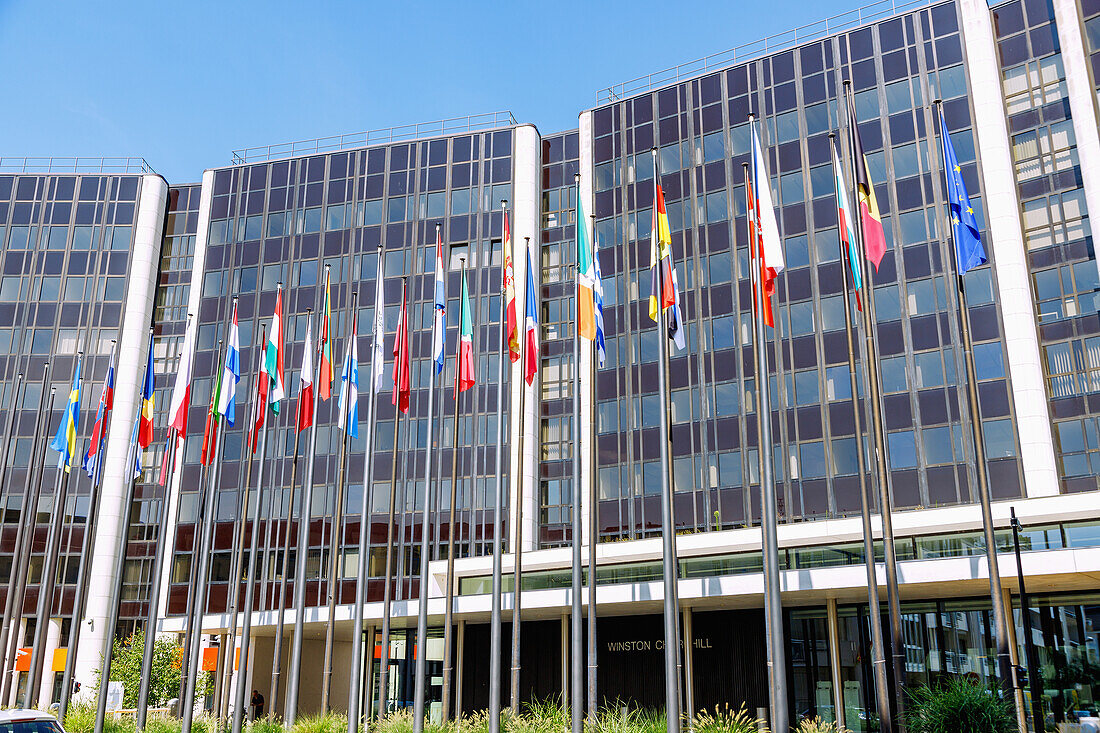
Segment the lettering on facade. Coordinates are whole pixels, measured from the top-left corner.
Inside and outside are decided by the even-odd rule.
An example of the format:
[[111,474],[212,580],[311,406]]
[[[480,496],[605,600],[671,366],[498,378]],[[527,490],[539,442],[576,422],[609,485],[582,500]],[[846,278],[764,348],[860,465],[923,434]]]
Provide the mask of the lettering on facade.
[[[664,647],[664,643],[663,639],[658,639],[654,640],[632,640],[607,642],[607,652],[627,652],[656,650],[661,651]],[[693,640],[692,646],[696,649],[713,649],[710,639],[706,637],[698,637]],[[683,647],[683,641],[681,641],[681,647]]]

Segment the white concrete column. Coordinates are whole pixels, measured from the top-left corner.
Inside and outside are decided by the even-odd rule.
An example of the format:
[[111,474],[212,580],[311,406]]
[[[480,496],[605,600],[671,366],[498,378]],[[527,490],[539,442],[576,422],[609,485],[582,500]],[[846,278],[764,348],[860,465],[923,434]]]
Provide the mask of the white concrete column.
[[[1086,56],[1081,30],[1080,11],[1076,0],[1053,0],[1054,11],[1071,112],[1086,203],[1091,220],[1100,216],[1100,136],[1097,132],[1100,121],[1097,117],[1096,95],[1090,80],[1089,62]],[[1100,269],[1100,259],[1096,263]]]
[[[594,475],[596,430],[593,399],[594,389],[582,389],[580,396],[580,422],[573,437],[574,449],[580,448],[581,454],[582,530],[586,558],[591,529],[591,514],[598,509],[590,502],[591,488],[596,480]],[[592,111],[585,111],[579,115],[579,169],[581,176],[577,196],[589,221],[582,222],[592,236],[590,218],[594,212]],[[591,342],[581,339],[579,372],[585,385],[595,385],[595,367]]]
[[1058,495],[1059,486],[1052,440],[1049,409],[1037,336],[1035,311],[1020,220],[1019,205],[999,67],[988,5],[984,0],[958,0],[970,80],[969,89],[974,112],[977,155],[982,170],[983,202],[991,241],[988,247],[997,277],[998,296],[1005,332],[1005,340],[1020,443],[1020,459],[1024,470],[1026,497]]
[[59,643],[62,619],[58,618],[49,618],[48,624],[42,672],[37,700],[37,708],[46,710],[52,701],[54,681],[56,673],[53,669],[53,659]]
[[[189,288],[187,313],[192,314],[197,318],[202,295],[214,181],[214,170],[207,170],[203,174],[195,242],[194,255]],[[175,467],[168,495],[169,506],[168,510],[169,524],[165,529],[163,539],[170,553],[175,544],[176,522],[182,477],[181,470],[185,453],[186,439],[179,444],[176,454]],[[168,615],[167,611],[173,555],[169,553],[162,569],[160,598],[157,599],[159,619],[163,619]],[[196,435],[194,426],[189,426],[192,440],[201,440],[201,431]],[[193,344],[193,348],[197,348],[197,338]],[[179,359],[182,363],[182,352]]]
[[[518,405],[523,391],[523,415],[510,411],[510,436],[522,436],[522,462],[520,458],[520,440],[511,440],[509,444],[510,466],[520,465],[520,476],[510,469],[511,520],[509,524],[509,551],[515,547],[516,529],[519,525],[517,513],[522,506],[523,534],[523,550],[537,549],[538,539],[538,503],[539,407],[541,388],[538,374],[530,387],[524,380],[523,358],[511,365],[510,405]],[[541,276],[540,245],[541,189],[541,137],[533,125],[522,125],[515,128],[513,187],[511,206],[511,217],[517,320],[522,344],[526,337],[526,270],[525,237],[530,237],[532,267],[536,280]]]
[[130,507],[124,505],[131,474],[127,459],[133,425],[140,409],[140,387],[147,362],[150,326],[157,287],[168,186],[164,179],[155,175],[144,175],[142,180],[129,267],[126,299],[117,347],[116,380],[113,408],[108,426],[98,518],[91,559],[87,602],[79,648],[69,652],[75,654],[74,679],[82,684],[82,697],[89,695],[105,646],[113,636],[115,630],[105,628],[113,586],[121,579],[114,577],[119,543],[128,530]]

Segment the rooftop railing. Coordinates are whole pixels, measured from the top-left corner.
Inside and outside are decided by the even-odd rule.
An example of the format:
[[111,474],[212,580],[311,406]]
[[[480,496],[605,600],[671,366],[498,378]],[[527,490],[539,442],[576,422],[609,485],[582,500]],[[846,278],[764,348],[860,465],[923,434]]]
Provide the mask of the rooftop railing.
[[0,174],[38,173],[115,174],[156,174],[155,170],[141,157],[6,157],[0,157]]
[[232,165],[260,162],[303,155],[336,152],[342,150],[434,137],[513,126],[518,123],[510,111],[501,111],[411,124],[361,132],[234,150],[232,156]]
[[941,0],[880,0],[874,3],[809,24],[734,47],[730,49],[601,89],[596,92],[596,104],[602,105],[644,93],[688,79],[817,40],[934,4]]

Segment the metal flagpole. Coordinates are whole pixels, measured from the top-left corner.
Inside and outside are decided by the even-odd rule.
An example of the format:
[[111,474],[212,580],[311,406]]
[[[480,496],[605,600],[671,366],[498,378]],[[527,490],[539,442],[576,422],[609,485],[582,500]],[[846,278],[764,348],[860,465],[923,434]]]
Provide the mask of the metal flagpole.
[[[8,579],[2,623],[0,627],[0,671],[7,668],[7,641],[11,625],[14,607],[14,600],[17,574],[13,563]],[[10,446],[15,419],[25,394],[26,384],[23,372],[19,372],[12,390],[12,398],[9,410],[9,419],[5,434],[3,445]],[[26,532],[27,502],[27,487],[25,486],[20,512],[20,519],[14,545],[16,552],[20,552]],[[6,459],[9,451],[5,448],[3,452],[4,466],[0,479],[0,486],[7,487],[9,470],[11,467]],[[0,684],[0,688],[6,687],[6,674],[0,673],[4,680]],[[33,472],[30,460],[27,475],[28,480]],[[6,700],[6,696],[0,695],[0,701]],[[9,497],[14,494],[9,491]]]
[[[343,540],[344,506],[346,493],[348,444],[350,440],[351,425],[347,422],[350,418],[351,405],[347,402],[350,398],[350,373],[347,380],[341,384],[341,393],[345,401],[343,408],[347,412],[344,416],[345,428],[340,447],[336,502],[333,522],[330,534],[330,551],[326,637],[323,667],[320,709],[323,714],[328,712],[332,670],[335,623],[335,613],[342,585],[342,573],[340,567],[340,550]],[[357,306],[357,293],[345,293],[346,302],[345,345],[345,364],[351,344],[350,340],[357,337],[356,330],[352,328]]]
[[[867,477],[863,444],[862,418],[856,367],[854,332],[850,302],[849,283],[850,264],[846,265],[850,255],[845,249],[843,235],[839,237],[843,300],[845,315],[845,333],[847,341],[851,397],[852,401],[858,473],[860,489],[864,558],[868,588],[869,620],[871,633],[873,674],[881,730],[890,733],[894,730],[890,701],[889,684],[883,642],[882,618],[879,605],[879,591],[871,515],[874,499]],[[847,191],[838,190],[837,196],[847,196]],[[835,141],[835,133],[830,133],[830,142]]]
[[[905,653],[902,635],[898,586],[896,552],[892,522],[892,504],[886,458],[885,433],[883,423],[877,354],[875,344],[875,309],[872,273],[869,268],[863,275],[863,319],[868,391],[874,440],[876,475],[878,487],[885,562],[892,670],[895,688],[893,697],[899,719],[904,718],[905,700]],[[853,184],[856,188],[855,206],[859,208],[858,184],[855,180],[856,122],[853,115],[849,120],[850,154],[852,160]],[[863,242],[862,216],[854,216],[858,241]],[[850,81],[845,80],[844,85],[847,95],[851,95]]]
[[[584,679],[582,597],[582,561],[583,529],[581,513],[581,448],[579,439],[580,429],[580,367],[579,300],[580,292],[579,283],[580,263],[575,261],[573,268],[575,315],[573,324],[572,365],[573,374],[572,397],[572,420],[574,441],[572,447],[571,522],[571,588],[570,691],[571,727],[572,733],[583,733],[584,698],[582,692]],[[579,174],[574,174],[574,189],[579,193]],[[573,218],[577,218],[579,206],[575,206]],[[584,223],[577,221],[578,232]]]
[[[493,557],[490,631],[489,732],[496,733],[500,732],[502,629],[501,606],[502,562],[503,544],[501,540],[502,524],[502,485],[505,478],[502,452],[505,430],[503,422],[503,403],[505,395],[505,367],[504,353],[508,348],[506,304],[506,265],[502,251],[502,270],[500,300],[500,338],[498,342],[497,379],[495,481],[493,499]],[[501,200],[504,219],[507,222],[507,200]]]
[[[378,269],[376,275],[374,324],[372,329],[370,381],[368,385],[367,428],[365,436],[366,453],[364,465],[358,558],[352,644],[351,672],[349,682],[348,733],[358,733],[360,723],[364,717],[360,711],[363,684],[364,642],[362,636],[364,609],[368,599],[369,567],[369,554],[372,529],[373,482],[375,453],[375,432],[377,413],[377,388],[379,376],[375,370],[382,367],[382,363],[376,363],[374,356],[381,346],[374,342],[383,331],[384,315],[382,260],[382,246],[378,245]],[[373,668],[373,644],[369,644],[368,671]],[[365,717],[368,724],[371,717],[369,701]]]
[[[39,684],[43,671],[43,659],[49,620],[52,614],[58,562],[60,551],[60,536],[63,530],[70,473],[59,465],[55,482],[51,512],[51,522],[46,542],[46,553],[44,559],[36,609],[36,624],[32,650],[31,662],[24,694],[24,708],[33,708],[39,699]],[[77,368],[80,369],[83,358],[83,350],[77,354]],[[83,383],[82,373],[76,389],[81,390]],[[71,455],[70,461],[76,457]]]
[[[21,512],[21,535],[16,546],[19,556],[17,568],[13,568],[16,584],[12,594],[12,611],[9,628],[5,631],[7,642],[7,649],[2,700],[6,703],[10,691],[16,688],[18,672],[13,669],[20,641],[19,625],[26,599],[26,587],[32,546],[45,463],[45,453],[40,442],[46,435],[50,412],[44,409],[48,403],[52,408],[57,388],[51,388],[48,402],[45,393],[49,372],[49,363],[43,364],[43,374],[39,396],[39,403],[35,419],[36,430],[24,490],[25,500]],[[41,454],[41,459],[34,461]],[[12,667],[9,674],[8,665]]]
[[[209,569],[217,492],[221,474],[222,447],[227,424],[214,436],[213,457],[211,463],[205,468],[207,483],[204,493],[200,495],[199,510],[196,526],[199,540],[198,551],[193,560],[195,567],[192,576],[193,583],[189,595],[193,597],[189,607],[188,627],[190,631],[185,649],[186,659],[186,673],[183,683],[181,707],[182,733],[190,733],[193,721],[194,700],[201,655],[202,621],[206,611]],[[229,347],[227,342],[221,352],[221,361],[215,364],[215,368],[222,367],[225,361],[225,353]],[[235,295],[230,309],[231,313],[237,299]],[[210,409],[216,411],[217,405],[212,404]]]
[[[285,726],[292,727],[297,715],[304,626],[306,583],[306,571],[313,496],[313,477],[316,452],[317,424],[311,427],[307,458],[303,474],[302,489],[299,494],[298,513],[298,531],[295,568],[294,595],[295,616],[293,638],[289,664],[284,713]],[[318,410],[320,402],[320,365],[324,343],[320,337],[318,341],[314,372],[316,383],[313,398],[313,412],[315,424],[318,419]],[[325,286],[328,293],[330,277],[330,265],[325,265]],[[292,491],[294,484],[294,478],[292,473]]]
[[[442,683],[442,721],[446,722],[450,719],[451,683],[453,662],[452,643],[453,615],[453,601],[456,505],[458,496],[457,487],[458,481],[457,466],[461,434],[459,418],[459,409],[462,393],[458,388],[461,341],[462,318],[460,305],[459,331],[456,343],[455,362],[454,427],[454,444],[452,454],[450,496],[447,543],[447,567],[445,585],[444,642],[444,653]],[[460,257],[460,269],[465,279],[465,259]],[[455,710],[460,709],[461,701],[456,699]]]
[[[387,540],[385,560],[386,567],[382,615],[381,650],[379,681],[379,700],[378,713],[381,720],[388,712],[388,689],[389,677],[391,610],[393,593],[394,537],[394,525],[396,509],[397,481],[399,460],[398,456],[401,416],[400,405],[395,402],[394,435],[387,522]],[[399,389],[400,375],[400,354],[396,354],[393,373],[395,382],[395,389]],[[408,275],[402,276],[402,309],[407,317],[406,301]],[[402,329],[408,326],[399,322],[398,331],[395,335],[395,353]]]
[[[106,717],[107,686],[106,682],[110,680],[110,672],[114,638],[119,616],[119,602],[126,560],[126,549],[128,542],[128,533],[123,529],[119,534],[118,543],[114,549],[116,560],[107,607],[107,617],[105,621],[105,633],[101,657],[102,663],[95,718],[94,733],[102,733]],[[127,456],[126,471],[127,482],[125,499],[122,506],[130,506],[133,500],[136,478],[132,472],[137,460],[137,433],[141,418],[142,405],[139,403]],[[148,376],[148,364],[141,384],[144,385]],[[149,339],[153,339],[153,329],[149,328]]]
[[1026,667],[1031,698],[1031,714],[1035,731],[1044,731],[1043,690],[1043,682],[1033,635],[1029,596],[1026,588],[1020,553],[1019,533],[1022,527],[1016,516],[1014,507],[1010,507],[1013,535],[1022,622],[1023,627]]
[[[764,320],[765,292],[761,269],[762,239],[759,234],[760,221],[755,218],[755,227],[750,227],[749,255],[754,286],[754,346],[756,353],[755,381],[757,390],[758,452],[760,467],[762,518],[761,524],[765,590],[764,597],[769,676],[771,684],[770,713],[772,728],[778,731],[786,730],[788,726],[785,653],[783,635],[780,573],[778,559],[776,494],[775,490],[771,414],[767,352],[767,332]],[[754,153],[750,158],[752,162],[751,181],[760,181]],[[755,208],[760,192],[753,190],[753,203]],[[746,164],[746,191],[751,187]],[[755,115],[749,115],[750,127],[755,124]],[[762,185],[769,185],[765,179]]]
[[[597,629],[596,554],[599,530],[598,505],[598,489],[596,477],[597,453],[593,449],[591,460],[591,479],[589,489],[589,506],[588,578],[587,639],[587,696],[588,720],[590,725],[596,725],[598,709],[597,690]],[[598,365],[597,343],[594,338],[591,347],[593,374]],[[589,385],[591,404],[595,407],[595,379],[594,376]],[[595,243],[595,215],[590,215],[592,242]],[[593,258],[598,257],[596,247],[593,245]],[[593,273],[600,272],[594,267]]]
[[[248,668],[248,657],[251,639],[251,620],[256,581],[256,572],[262,503],[263,484],[262,479],[266,453],[267,430],[271,420],[265,419],[260,434],[259,457],[257,464],[256,493],[251,504],[251,528],[247,570],[245,574],[245,590],[242,611],[240,650],[235,683],[233,706],[232,733],[241,733],[245,716],[246,696],[249,675]],[[250,453],[244,485],[245,505],[248,506],[248,493],[252,475],[253,458]],[[266,345],[266,328],[262,327],[258,357],[263,362]],[[258,419],[268,408],[268,404],[254,404],[253,417]],[[271,378],[259,367],[256,371],[264,378]],[[258,402],[262,394],[258,388],[253,399]],[[228,667],[232,668],[234,659],[231,652]],[[240,584],[240,576],[233,579]],[[255,418],[250,429],[255,429]],[[243,514],[240,521],[245,522]]]
[[[414,733],[421,733],[424,726],[426,695],[427,604],[428,600],[431,516],[432,510],[433,466],[432,455],[435,441],[434,402],[437,371],[434,364],[429,364],[429,379],[427,413],[427,451],[425,466],[420,546],[420,560],[414,692],[413,727]],[[441,335],[445,341],[445,334],[438,334],[440,324],[434,304],[431,334],[433,345]],[[440,241],[441,224],[436,222],[437,241]]]
[[[513,716],[519,712],[521,690],[520,685],[521,659],[521,597],[523,542],[523,527],[524,443],[527,383],[525,379],[521,378],[517,443],[518,466],[513,467],[512,474],[515,481],[510,487],[515,505],[515,534],[513,584],[512,636],[510,682],[510,709]],[[521,339],[521,364],[526,370],[527,350],[526,325],[526,295],[524,301],[524,333]],[[530,237],[525,237],[525,258],[524,265],[526,278],[526,260],[530,246]]]
[[[661,501],[663,566],[663,602],[666,716],[667,733],[678,733],[680,729],[680,643],[678,627],[679,604],[678,599],[678,563],[672,502],[671,445],[668,393],[669,380],[667,318],[662,302],[664,293],[657,293],[658,303],[657,335],[660,346],[658,377],[658,391],[662,405],[659,418],[660,436],[660,465],[662,481]],[[652,199],[654,211],[651,233],[651,245],[656,252],[658,246],[657,191],[659,168],[656,148],[651,148],[654,170]],[[656,279],[659,288],[663,288],[663,279],[659,274]],[[660,253],[656,266],[660,267]]]
[[[977,380],[970,329],[970,318],[962,273],[959,269],[957,256],[953,261],[954,266],[958,300],[960,328],[963,340],[964,360],[967,377],[967,394],[979,497],[981,508],[991,599],[993,622],[1001,688],[1006,697],[1012,697],[1014,676],[1009,647],[1008,619],[1009,611],[1006,607],[1001,585],[994,523],[991,508],[991,499],[984,442],[984,436],[977,390]],[[955,228],[950,226],[952,250],[957,253],[958,243],[955,239]],[[946,151],[947,141],[941,138],[941,151]],[[933,104],[939,112],[940,100],[936,99]]]

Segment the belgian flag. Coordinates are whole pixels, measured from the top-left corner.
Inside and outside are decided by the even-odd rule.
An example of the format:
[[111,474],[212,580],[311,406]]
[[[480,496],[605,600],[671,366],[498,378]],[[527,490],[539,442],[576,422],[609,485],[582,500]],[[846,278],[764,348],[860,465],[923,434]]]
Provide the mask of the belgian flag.
[[847,99],[848,107],[849,130],[857,195],[860,214],[865,255],[877,271],[886,249],[884,231],[880,213],[862,145],[854,108],[854,97],[849,86]]

